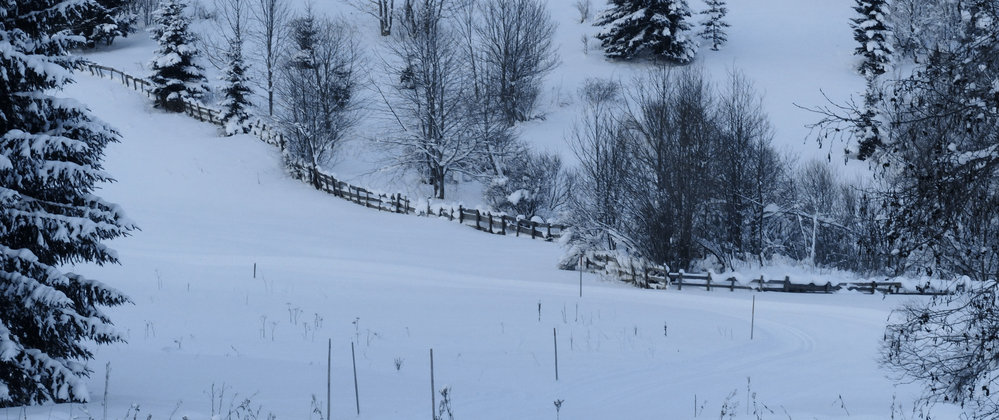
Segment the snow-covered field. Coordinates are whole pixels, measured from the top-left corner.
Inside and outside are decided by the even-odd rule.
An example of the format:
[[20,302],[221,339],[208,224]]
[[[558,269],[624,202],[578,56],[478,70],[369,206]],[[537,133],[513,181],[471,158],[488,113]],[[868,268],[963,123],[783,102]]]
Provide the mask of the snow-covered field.
[[[906,298],[854,294],[812,295],[640,290],[584,274],[579,298],[579,274],[555,269],[563,251],[557,244],[484,234],[442,220],[375,212],[318,192],[283,174],[277,150],[247,135],[220,139],[217,127],[152,109],[146,98],[113,82],[82,75],[63,94],[81,100],[122,133],[123,143],[110,146],[105,169],[119,180],[99,193],[122,206],[143,230],[111,244],[119,250],[122,266],[75,268],[128,293],[135,303],[110,311],[129,342],[97,348],[90,403],[23,408],[29,419],[104,418],[105,365],[110,362],[108,419],[207,419],[249,400],[262,419],[272,412],[279,419],[319,418],[312,408],[325,409],[327,340],[332,339],[332,418],[430,419],[430,348],[433,352],[437,388],[450,387],[455,419],[555,419],[555,400],[563,400],[560,419],[716,418],[724,412],[743,419],[889,418],[895,409],[911,419],[915,386],[895,386],[878,367],[878,348],[890,310]],[[719,53],[703,48],[698,63],[720,83],[729,69],[743,70],[762,92],[776,130],[775,144],[804,159],[839,155],[806,139],[813,115],[795,106],[823,104],[822,90],[839,101],[863,87],[853,68],[850,0],[731,0],[729,43]],[[612,77],[626,82],[643,71],[644,65],[607,62],[600,53],[591,23],[579,24],[570,0],[551,1],[562,65],[547,80],[540,111],[547,117],[520,126],[520,135],[537,148],[573,158],[564,137],[579,110],[575,93],[587,77]],[[378,171],[364,134],[378,131],[377,122],[364,122],[334,170],[350,182],[420,196],[419,189]],[[91,60],[142,76],[155,44],[141,33],[88,56]],[[317,11],[345,15],[356,25],[377,62],[376,20],[335,1],[315,3]],[[360,416],[355,413],[351,343],[355,344]],[[469,204],[479,203],[474,184],[452,196]],[[935,407],[937,418],[957,418],[952,407]],[[23,409],[5,409],[0,418],[20,418]],[[553,341],[558,341],[558,382],[555,378]],[[755,295],[755,334],[750,341],[750,325]],[[581,37],[590,34],[589,52],[584,54]]]
[[[317,192],[283,174],[276,150],[249,136],[218,138],[217,127],[153,110],[144,97],[113,82],[82,75],[65,93],[83,101],[122,133],[124,141],[109,148],[106,169],[120,180],[100,193],[121,204],[143,230],[111,244],[119,250],[122,266],[76,268],[129,293],[135,304],[112,310],[112,317],[129,338],[128,343],[97,348],[90,404],[32,407],[24,411],[31,419],[102,418],[105,363],[111,362],[108,418],[207,419],[212,413],[212,389],[224,412],[247,398],[281,420],[312,418],[313,395],[325,407],[327,339],[333,339],[332,418],[404,419],[431,418],[429,349],[434,348],[437,387],[450,386],[455,419],[555,418],[554,400],[563,400],[561,419],[717,418],[726,403],[736,418],[828,418],[889,418],[894,395],[910,418],[914,387],[894,387],[877,365],[877,350],[887,315],[900,298],[845,293],[833,295],[756,294],[755,339],[749,340],[753,293],[648,291],[583,276],[583,298],[578,297],[578,273],[555,270],[561,251],[556,244],[484,234],[440,220],[376,212]],[[355,413],[350,343],[355,343],[361,415]],[[555,382],[553,328],[558,332],[559,381]],[[0,412],[2,418],[17,418],[21,408]],[[947,407],[935,410],[940,419],[948,417]]]

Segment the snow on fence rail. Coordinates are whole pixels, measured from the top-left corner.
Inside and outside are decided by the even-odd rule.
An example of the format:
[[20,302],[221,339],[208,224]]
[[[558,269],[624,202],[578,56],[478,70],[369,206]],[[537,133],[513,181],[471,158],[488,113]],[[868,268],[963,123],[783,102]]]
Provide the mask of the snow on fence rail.
[[[286,162],[288,171],[292,177],[311,184],[317,189],[368,208],[402,214],[412,214],[443,218],[493,234],[522,236],[550,241],[560,237],[566,226],[558,224],[539,222],[481,210],[442,205],[432,206],[428,200],[425,207],[417,208],[415,203],[401,194],[391,194],[377,193],[365,188],[353,185],[337,179],[333,176],[309,165],[296,162]],[[145,93],[148,97],[152,97],[152,83],[147,80],[130,75],[114,68],[89,62],[80,62],[80,69],[88,71],[95,76],[119,81],[124,85],[134,90]],[[271,145],[278,147],[283,151],[286,143],[282,132],[258,118],[250,124],[250,134]],[[195,102],[185,100],[185,113],[193,118],[220,126],[223,125],[221,111]]]
[[588,253],[581,257],[577,270],[602,273],[642,288],[657,289],[669,289],[674,287],[679,291],[685,287],[704,288],[708,291],[715,289],[734,291],[741,290],[800,293],[830,293],[842,290],[847,290],[873,294],[879,292],[886,294],[917,295],[940,295],[949,294],[950,290],[940,290],[929,285],[910,287],[900,281],[878,281],[827,283],[823,284],[796,282],[786,275],[783,279],[767,279],[763,276],[742,283],[734,277],[716,278],[711,272],[699,273],[671,272],[661,265],[650,264],[635,258],[619,258],[608,253]]

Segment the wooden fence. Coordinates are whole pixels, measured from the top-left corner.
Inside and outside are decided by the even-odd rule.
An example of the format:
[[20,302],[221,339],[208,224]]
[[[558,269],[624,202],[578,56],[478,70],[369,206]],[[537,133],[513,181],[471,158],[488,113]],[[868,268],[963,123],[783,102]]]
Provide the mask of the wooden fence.
[[918,287],[914,290],[905,288],[901,282],[885,281],[826,283],[822,284],[793,282],[789,276],[779,279],[767,279],[761,275],[759,279],[753,279],[746,284],[740,283],[735,277],[715,278],[710,272],[700,273],[670,272],[661,266],[650,264],[634,259],[620,262],[612,255],[604,253],[594,253],[582,257],[578,270],[603,273],[642,288],[663,289],[703,288],[709,291],[716,289],[733,291],[738,290],[749,290],[769,292],[808,293],[831,293],[842,290],[848,290],[874,294],[880,292],[884,294],[919,295],[945,295],[950,291]]
[[[403,214],[412,214],[443,218],[468,226],[472,226],[481,231],[495,234],[521,236],[551,241],[559,237],[567,227],[563,225],[539,222],[465,208],[461,206],[438,206],[435,212],[428,200],[426,209],[418,209],[410,199],[400,194],[377,193],[363,187],[352,185],[309,165],[292,161],[286,157],[286,165],[290,174],[295,178],[311,184],[317,189],[368,208]],[[88,62],[81,62],[80,69],[88,71],[95,76],[119,81],[124,85],[134,90],[145,93],[148,98],[152,96],[152,83],[147,80],[130,75],[117,69]],[[286,140],[281,130],[276,128],[257,118],[250,125],[250,134],[267,143],[285,150]],[[221,111],[193,101],[185,100],[185,113],[195,119],[220,126],[224,124]]]

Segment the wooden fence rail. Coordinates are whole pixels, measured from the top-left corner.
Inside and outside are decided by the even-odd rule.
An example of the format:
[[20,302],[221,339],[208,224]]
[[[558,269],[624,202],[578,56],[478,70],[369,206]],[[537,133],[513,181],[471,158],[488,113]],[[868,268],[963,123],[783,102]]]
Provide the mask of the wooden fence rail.
[[[460,223],[488,233],[529,237],[533,239],[542,239],[550,241],[560,237],[566,226],[558,224],[545,223],[469,209],[459,205],[456,210],[453,206],[439,207],[438,211],[432,211],[428,200],[427,209],[417,209],[411,200],[401,194],[391,194],[377,193],[363,187],[353,185],[337,179],[332,175],[310,165],[292,161],[286,155],[286,163],[289,173],[295,178],[311,184],[320,190],[362,206],[395,213],[432,216],[456,220]],[[148,98],[152,96],[153,87],[151,82],[128,74],[114,68],[89,62],[80,62],[80,70],[88,71],[95,76],[119,81],[124,85],[134,90],[145,93]],[[249,125],[249,133],[267,143],[285,151],[286,140],[282,131],[257,118]],[[184,113],[200,121],[222,126],[224,123],[221,110],[208,107],[194,101],[185,100]]]

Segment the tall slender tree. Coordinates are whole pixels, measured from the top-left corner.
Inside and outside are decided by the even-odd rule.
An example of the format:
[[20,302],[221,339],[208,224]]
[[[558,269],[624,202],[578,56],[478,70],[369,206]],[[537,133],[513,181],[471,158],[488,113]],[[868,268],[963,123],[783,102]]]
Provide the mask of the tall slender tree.
[[697,49],[692,37],[690,25],[687,20],[691,17],[691,12],[686,0],[611,0],[611,7],[597,19],[596,25],[605,27],[603,31],[597,35],[608,57],[627,60],[646,55],[653,58],[660,58],[679,63],[687,63],[694,59]]
[[88,395],[85,379],[91,372],[86,362],[94,356],[85,342],[104,344],[122,340],[101,308],[128,302],[127,296],[95,280],[63,270],[66,264],[89,262],[101,264],[118,262],[115,254],[103,241],[123,236],[135,228],[118,207],[93,194],[97,184],[112,181],[102,167],[103,147],[120,139],[115,131],[94,117],[83,105],[51,94],[71,81],[71,70],[79,60],[66,54],[69,48],[77,47],[86,40],[66,34],[96,7],[92,0],[0,0],[0,187],[0,309],[0,407],[48,402],[87,401]]
[[248,132],[249,109],[252,105],[250,98],[252,91],[249,86],[248,66],[244,58],[243,51],[249,16],[249,8],[246,0],[218,0],[215,5],[219,13],[221,31],[226,45],[222,91],[223,97],[221,104],[223,111],[223,127],[227,135],[231,135]]
[[721,46],[727,42],[727,36],[726,29],[730,26],[724,19],[728,11],[725,0],[706,0],[707,9],[700,13],[705,16],[702,25],[702,30],[699,34],[700,36],[711,43],[711,49],[717,51]]
[[864,58],[857,69],[864,75],[875,76],[885,73],[890,65],[893,49],[890,40],[890,31],[887,24],[888,4],[886,0],[856,0],[856,5],[853,9],[860,15],[852,20],[852,26],[854,30],[854,38],[860,45],[855,49],[855,54]]

